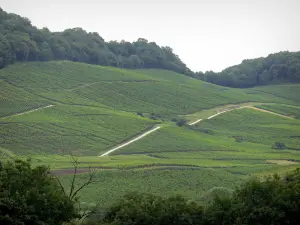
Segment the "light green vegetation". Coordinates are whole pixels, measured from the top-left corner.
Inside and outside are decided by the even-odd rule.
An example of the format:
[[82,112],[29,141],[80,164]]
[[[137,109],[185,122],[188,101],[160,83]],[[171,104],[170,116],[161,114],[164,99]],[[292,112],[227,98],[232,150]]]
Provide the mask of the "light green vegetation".
[[[130,170],[110,171],[99,171],[96,175],[97,184],[90,185],[82,194],[82,198],[85,202],[94,203],[98,202],[100,207],[105,207],[111,204],[120,197],[129,192],[148,192],[158,194],[162,196],[169,196],[179,193],[195,200],[201,200],[202,195],[208,190],[217,186],[222,186],[232,188],[243,180],[243,176],[234,174],[222,169],[194,169],[185,168],[161,169]],[[86,173],[79,176],[78,184],[87,179]],[[70,177],[62,177],[67,187],[70,181]]]
[[[277,150],[272,148],[273,141],[282,141],[289,147],[299,145],[299,138],[294,139],[287,136],[299,133],[300,121],[284,118],[279,116],[246,108],[231,111],[209,120],[204,120],[195,126],[177,127],[167,126],[152,135],[117,152],[112,156],[99,158],[103,166],[111,170],[101,169],[97,174],[97,179],[102,185],[94,184],[89,187],[89,191],[83,193],[82,199],[92,202],[101,202],[102,206],[108,205],[121,195],[128,191],[144,191],[166,195],[177,193],[199,201],[206,201],[213,190],[217,188],[231,190],[241,182],[252,176],[264,176],[272,173],[292,170],[300,166],[300,155],[298,150],[292,149]],[[240,143],[235,140],[237,136],[244,137]],[[87,178],[87,174],[82,174],[82,179]]]
[[[49,104],[49,101],[48,101],[37,96],[27,91],[22,88],[18,88],[2,80],[0,80],[0,104],[1,108],[0,113],[0,117],[3,117],[18,113],[45,106]],[[1,75],[1,71],[0,69],[0,73]]]
[[262,104],[264,105],[260,105],[256,107],[267,110],[284,115],[294,117],[298,119],[300,119],[300,107],[296,106],[293,106],[281,104],[267,104],[269,105]]
[[[253,174],[260,176],[268,174],[274,171],[279,171],[283,170],[287,171],[292,169],[292,167],[271,165],[258,165],[255,167],[248,167],[238,168],[234,167],[226,168],[209,168],[173,167],[154,168],[123,170],[100,170],[96,173],[95,182],[88,186],[81,195],[81,201],[90,205],[99,204],[99,206],[104,208],[114,203],[120,197],[129,192],[143,192],[154,193],[163,196],[170,196],[176,194],[180,194],[190,199],[198,201],[207,201],[208,195],[217,188],[222,189],[233,190],[246,180],[250,178]],[[69,187],[71,176],[59,176],[66,187]],[[82,183],[88,179],[88,175],[84,173],[78,176],[77,184]]]
[[286,144],[287,148],[299,150],[300,142],[299,136],[300,130],[300,121],[281,117],[279,116],[261,112],[251,109],[244,108],[246,109],[235,110],[229,113],[226,113],[212,119],[203,121],[200,125],[194,127],[201,132],[207,132],[217,136],[223,136],[228,138],[237,139],[237,141],[242,141],[261,144],[271,147],[276,142],[281,142]]
[[300,105],[300,100],[299,96],[300,90],[300,85],[298,84],[285,84],[283,85],[272,85],[264,86],[248,89],[246,89],[247,92],[253,94],[257,94],[261,93],[266,94],[270,94],[277,97],[286,99],[287,101],[283,104],[289,104],[290,100],[291,100],[295,103],[291,103],[291,105],[296,105],[294,104]]
[[47,154],[65,154],[98,155],[116,144],[121,142],[154,125],[154,121],[147,118],[139,117],[133,114],[129,113],[101,108],[97,108],[77,106],[57,105],[50,108],[44,109],[19,116],[12,117],[0,120],[1,131],[0,136],[2,142],[1,146],[16,153],[23,154],[34,153]]
[[[294,104],[295,99],[290,100],[259,91],[253,90],[249,94],[247,90],[227,88],[211,84],[198,80],[173,72],[162,70],[138,70],[134,71],[108,67],[104,67],[64,61],[52,61],[54,62],[17,64],[1,70],[0,75],[2,82],[1,89],[6,92],[8,84],[27,92],[33,95],[26,98],[31,101],[38,99],[44,104],[55,104],[60,103],[74,105],[82,105],[111,108],[124,111],[161,114],[168,117],[196,112],[205,109],[209,109],[221,105],[251,101],[260,102],[276,102]],[[10,114],[16,113],[20,111],[13,105],[3,105],[7,107]],[[12,94],[11,102],[17,100]],[[17,89],[9,91],[19,93]],[[32,108],[36,108],[35,104]]]
[[[296,119],[289,119],[251,109],[236,109],[218,116],[210,120],[205,119],[218,112],[238,106],[254,105],[260,107],[274,107],[267,110],[276,111],[277,104],[288,105],[300,105],[299,99],[289,91],[290,86],[285,85],[247,89],[231,89],[211,84],[169,71],[153,69],[149,70],[128,70],[62,61],[16,64],[0,70],[1,97],[0,126],[0,155],[10,157],[16,155],[23,158],[31,155],[34,165],[47,164],[59,173],[69,174],[72,167],[70,153],[76,155],[81,163],[79,167],[86,168],[90,166],[101,169],[97,174],[97,183],[93,184],[83,193],[82,201],[95,202],[99,200],[105,206],[128,191],[148,191],[159,194],[168,195],[180,193],[194,199],[201,200],[217,187],[231,190],[243,180],[254,174],[258,175],[282,168],[288,169],[299,165],[287,165],[280,161],[300,163],[299,144],[300,121]],[[102,153],[137,136],[159,122],[162,128],[135,142],[104,157],[97,157]],[[192,122],[199,119],[204,119],[198,125],[177,127],[171,118],[185,118]],[[279,150],[271,148],[275,141],[285,143],[287,149]],[[285,113],[296,113],[295,106],[286,106]],[[295,92],[300,91],[300,85],[290,85]],[[39,108],[39,110],[21,115],[16,114]],[[156,120],[147,118],[153,113]],[[65,183],[69,177],[61,176]],[[79,176],[83,178],[88,174],[83,174]],[[54,107],[42,108],[50,105]]]

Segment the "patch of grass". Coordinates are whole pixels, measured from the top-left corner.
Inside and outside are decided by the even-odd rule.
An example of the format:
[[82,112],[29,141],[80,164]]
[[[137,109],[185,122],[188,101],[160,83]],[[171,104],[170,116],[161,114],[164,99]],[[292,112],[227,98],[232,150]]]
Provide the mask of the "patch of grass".
[[259,92],[257,93],[264,94],[270,94],[277,97],[282,98],[286,100],[286,102],[282,104],[300,105],[299,92],[300,94],[300,85],[298,84],[284,84],[282,85],[272,85],[257,87],[249,89],[248,90],[249,93],[253,94]]
[[49,101],[41,98],[21,88],[16,87],[2,80],[0,80],[0,107],[1,105],[0,114],[0,118],[18,113],[21,113],[30,110],[48,105],[49,105]]
[[256,107],[267,110],[280,114],[287,116],[296,117],[294,118],[300,119],[300,107],[288,105],[280,104],[266,104],[268,105],[263,104],[262,105],[256,106]]
[[75,106],[70,106],[56,105],[56,106],[20,116],[7,118],[0,121],[0,134],[1,146],[15,153],[22,154],[33,154],[38,152],[44,154],[67,154],[98,155],[116,144],[121,142],[154,125],[153,121],[147,118],[140,117],[135,114],[98,108]]
[[299,148],[300,142],[300,138],[290,138],[295,136],[299,136],[300,130],[300,121],[281,117],[267,113],[256,111],[252,109],[243,108],[245,109],[234,110],[228,113],[223,114],[210,120],[204,120],[198,125],[194,127],[195,130],[208,129],[214,132],[214,136],[221,136],[229,138],[232,137],[239,136],[243,137],[244,141],[249,142],[262,144],[271,147],[275,142],[279,142],[284,143],[287,148],[295,149]]
[[[110,205],[115,201],[126,193],[135,191],[142,192],[147,192],[161,195],[162,196],[170,196],[174,194],[181,194],[188,198],[195,200],[201,200],[202,195],[207,191],[213,187],[220,186],[232,189],[241,182],[243,181],[244,177],[243,175],[237,175],[227,172],[222,169],[191,169],[185,168],[181,169],[175,168],[171,170],[159,169],[139,170],[123,170],[111,171],[103,170],[96,173],[95,183],[92,184],[86,188],[84,192],[81,193],[81,201],[100,204],[101,208]],[[64,176],[60,178],[63,179],[65,186],[69,188],[70,180],[70,176]],[[81,174],[78,180],[78,184],[87,179],[87,174]]]

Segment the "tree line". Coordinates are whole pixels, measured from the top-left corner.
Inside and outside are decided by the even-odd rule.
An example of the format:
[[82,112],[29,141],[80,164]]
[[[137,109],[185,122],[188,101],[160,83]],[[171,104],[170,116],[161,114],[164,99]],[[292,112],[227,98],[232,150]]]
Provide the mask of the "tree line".
[[272,54],[271,54],[264,58],[264,57],[252,59],[243,60],[241,64],[227,68],[220,72],[216,73],[212,71],[202,72],[198,72],[194,73],[194,77],[205,81],[219,85],[233,87],[243,88],[254,87],[254,86],[281,83],[291,83],[300,82],[300,52],[291,52],[286,51]]
[[154,42],[150,42],[143,38],[139,38],[136,42],[119,41],[112,41],[106,42],[97,32],[88,32],[80,28],[67,29],[61,32],[52,32],[46,28],[39,29],[32,25],[29,19],[12,13],[8,13],[0,8],[0,69],[17,61],[37,61],[60,60],[67,60],[114,67],[127,68],[160,68],[174,71],[180,73],[187,74],[192,73],[175,53],[171,47],[160,47]]
[[64,187],[58,178],[52,174],[48,167],[44,166],[33,167],[29,161],[13,160],[4,162],[0,162],[0,224],[11,225],[98,225],[164,225],[168,224],[177,225],[251,225],[255,224],[270,225],[295,225],[300,223],[300,169],[295,170],[283,176],[275,175],[262,179],[255,179],[249,180],[231,194],[216,194],[211,202],[206,205],[202,205],[198,203],[177,195],[169,197],[162,197],[146,193],[129,193],[107,208],[99,206],[89,209],[80,208],[80,201],[78,193],[92,182],[95,172],[90,172],[87,181],[80,185],[75,184],[78,162],[74,161],[74,171],[70,188]]
[[150,42],[144,38],[140,38],[132,43],[127,41],[105,41],[97,32],[88,32],[80,28],[67,29],[61,32],[52,32],[46,28],[39,29],[32,25],[29,19],[20,16],[12,13],[8,13],[0,8],[0,69],[15,62],[32,61],[67,60],[78,62],[123,68],[133,69],[144,68],[159,68],[173,71],[208,82],[224,86],[244,88],[273,83],[294,82],[300,82],[300,52],[281,52],[270,55],[264,58],[251,59],[243,60],[241,64],[227,68],[218,73],[212,71],[200,72],[194,72],[190,70],[174,52],[172,48],[167,46],[165,47],[158,46],[155,42]]

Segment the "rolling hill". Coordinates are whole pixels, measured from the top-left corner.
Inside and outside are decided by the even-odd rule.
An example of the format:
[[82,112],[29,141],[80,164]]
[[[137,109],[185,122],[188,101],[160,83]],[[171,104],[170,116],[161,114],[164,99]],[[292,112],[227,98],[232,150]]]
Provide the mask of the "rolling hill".
[[[97,179],[104,181],[101,185],[92,185],[82,194],[83,201],[100,202],[105,206],[128,191],[142,190],[168,195],[179,193],[201,201],[215,188],[231,189],[249,176],[265,174],[274,171],[283,171],[299,166],[300,159],[299,150],[299,141],[300,123],[297,117],[300,100],[295,93],[300,93],[300,85],[274,85],[244,89],[229,88],[212,84],[170,71],[158,69],[142,69],[134,70],[100,66],[68,61],[51,61],[47,62],[26,62],[14,64],[0,70],[0,150],[2,156],[15,157],[24,157],[31,156],[34,164],[49,164],[55,173],[64,175],[62,179],[64,183],[68,184],[68,175],[71,171],[70,154],[78,157],[83,173],[89,165],[98,169]],[[121,144],[134,139],[159,125],[160,129],[106,156],[97,157]],[[182,126],[176,125],[176,121],[185,119],[189,122]],[[283,149],[273,148],[276,142],[285,144]],[[78,181],[85,178],[86,174],[82,173]],[[258,109],[268,110],[274,113],[265,112]],[[187,124],[197,121],[193,126]]]

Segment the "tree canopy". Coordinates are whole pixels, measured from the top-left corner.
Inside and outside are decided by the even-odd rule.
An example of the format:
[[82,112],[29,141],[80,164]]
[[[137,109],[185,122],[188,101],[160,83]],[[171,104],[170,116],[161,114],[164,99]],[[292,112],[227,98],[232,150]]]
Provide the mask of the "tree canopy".
[[263,57],[254,59],[243,60],[241,64],[227,68],[219,73],[216,73],[212,71],[202,72],[197,72],[193,75],[199,79],[216,84],[224,86],[244,88],[251,87],[259,85],[266,85],[272,83],[296,82],[300,82],[300,52],[291,52],[286,51],[272,54],[263,59]]
[[103,213],[94,215],[90,224],[97,224],[102,221],[108,224],[119,225],[124,224],[129,225],[144,224],[151,225],[168,224],[181,225],[185,224],[194,225],[236,225],[247,224],[266,225],[285,224],[294,225],[299,224],[300,218],[300,168],[282,177],[275,175],[265,178],[264,180],[254,179],[247,182],[231,194],[225,195],[216,195],[213,201],[208,205],[204,207],[195,202],[187,200],[179,196],[175,196],[168,198],[164,198],[148,194],[130,194],[125,196]]
[[167,46],[160,46],[143,38],[138,38],[135,42],[121,41],[110,41],[106,42],[97,32],[88,32],[81,28],[77,28],[67,29],[61,32],[52,32],[47,28],[39,29],[31,24],[30,20],[15,14],[6,12],[0,8],[0,69],[17,61],[37,61],[60,60],[67,60],[92,64],[134,69],[143,68],[157,68],[169,70],[184,74],[199,79],[216,84],[225,86],[245,88],[272,83],[293,82],[300,82],[300,52],[282,52],[271,54],[265,58],[249,59],[243,60],[241,64],[227,68],[218,73],[212,71],[202,72],[192,72],[174,52],[172,48]]
[[20,16],[15,14],[5,12],[0,7],[0,69],[16,61],[37,61],[60,60],[68,60],[94,64],[124,68],[160,68],[174,71],[179,73],[190,74],[191,72],[187,67],[173,51],[171,47],[160,47],[154,42],[150,42],[146,39],[140,38],[134,42],[120,41],[112,41],[106,42],[97,32],[88,32],[80,28],[67,29],[61,32],[52,32],[45,28],[39,29],[32,25],[29,19]]
[[77,213],[74,202],[69,199],[65,194],[54,177],[50,175],[48,167],[40,166],[32,168],[29,162],[18,160],[2,163],[0,162],[0,224],[11,225],[57,225],[70,220],[76,217]]

